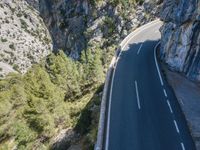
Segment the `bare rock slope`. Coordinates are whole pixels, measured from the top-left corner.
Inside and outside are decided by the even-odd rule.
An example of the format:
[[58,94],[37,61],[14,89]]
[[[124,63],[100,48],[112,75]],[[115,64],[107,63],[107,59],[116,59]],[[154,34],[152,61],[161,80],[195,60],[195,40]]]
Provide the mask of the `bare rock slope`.
[[130,5],[126,2],[123,4],[117,4],[120,3],[107,0],[106,1],[100,0],[97,3],[89,0],[67,0],[8,0],[2,0],[0,3],[0,60],[0,76],[5,75],[11,72],[16,71],[24,74],[33,64],[38,62],[52,51],[52,49],[56,52],[61,49],[68,55],[75,60],[79,59],[82,51],[92,47],[95,49],[99,47],[104,48],[115,45],[129,33],[137,27],[155,19],[155,17],[158,13],[158,7],[155,2],[146,0],[143,6],[134,4]]
[[196,81],[200,81],[200,0],[164,0],[163,7],[161,11],[161,19],[165,22],[161,30],[162,34],[161,47],[161,58],[173,69],[177,71],[182,72],[186,75],[191,79]]
[[156,14],[158,11],[157,6],[153,1],[149,2],[150,1],[145,2],[144,5],[138,5],[134,4],[130,5],[127,1],[124,1],[125,4],[117,4],[122,3],[121,1],[99,0],[100,1],[82,0],[56,0],[41,0],[37,3],[33,2],[38,0],[27,0],[27,2],[36,8],[39,8],[39,11],[51,34],[53,40],[54,46],[54,50],[57,51],[61,49],[73,59],[79,59],[80,53],[84,50],[91,46],[97,45],[103,47],[113,44],[118,44],[119,40],[123,38],[132,30],[145,23],[154,19]]
[[31,65],[40,61],[44,57],[49,54],[52,49],[51,38],[45,25],[42,19],[39,15],[40,14],[24,0],[1,0],[0,3],[0,63],[0,75],[2,76],[10,72],[17,71],[21,73],[26,73],[27,69],[31,67]]

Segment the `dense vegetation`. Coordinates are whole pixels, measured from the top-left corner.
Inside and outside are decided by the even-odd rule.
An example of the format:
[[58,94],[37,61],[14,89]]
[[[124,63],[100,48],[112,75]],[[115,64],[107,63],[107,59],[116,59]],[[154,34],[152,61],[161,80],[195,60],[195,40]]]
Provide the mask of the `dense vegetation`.
[[[85,134],[89,132],[89,128],[91,125],[91,113],[88,108],[91,104],[91,99],[97,104],[99,104],[99,97],[93,93],[103,84],[105,70],[104,72],[104,67],[111,60],[106,50],[105,51],[96,49],[95,51],[88,49],[86,53],[82,52],[81,60],[76,62],[67,57],[61,50],[58,54],[52,54],[39,64],[34,65],[25,75],[15,74],[10,74],[4,79],[0,79],[0,149],[10,149],[16,145],[18,150],[26,150],[34,148],[39,149],[47,149],[51,144],[51,138],[56,135],[59,129],[75,128],[80,134]],[[92,136],[96,136],[96,131],[91,131]],[[95,116],[97,121],[99,119]],[[109,52],[113,54],[113,51]],[[90,139],[94,140],[94,137]]]

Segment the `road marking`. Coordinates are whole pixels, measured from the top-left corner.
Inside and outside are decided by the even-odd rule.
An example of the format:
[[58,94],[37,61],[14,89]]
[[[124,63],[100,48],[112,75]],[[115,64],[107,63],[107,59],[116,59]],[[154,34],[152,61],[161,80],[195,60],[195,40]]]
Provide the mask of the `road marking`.
[[160,43],[159,41],[156,46],[154,48],[154,58],[157,70],[160,80],[162,87],[164,85],[163,82],[163,81],[160,71],[157,60],[156,53],[156,49]]
[[182,150],[185,150],[185,147],[182,141],[181,144]]
[[143,45],[143,43],[142,43],[139,48],[137,52],[137,54],[138,56],[140,52]]
[[167,102],[167,103],[171,113],[173,113],[173,111],[170,103],[168,99]]
[[174,119],[174,123],[176,128],[176,130],[179,134],[180,132],[176,121]]
[[[108,112],[108,116],[106,136],[105,147],[106,147],[105,150],[108,150],[109,144],[109,139],[110,123],[110,118],[111,108],[112,100],[111,102],[112,96],[112,91],[115,74],[115,71],[117,67],[117,63],[118,64],[116,61],[116,66],[114,68],[113,75],[111,83],[111,88],[109,98],[109,103]],[[152,26],[159,23],[160,22],[156,21],[155,22],[147,24],[142,28],[142,27],[134,32],[132,36],[131,34],[131,38],[127,40],[123,47],[122,47],[120,52],[118,56],[119,58],[123,50],[126,46],[133,38],[134,37],[143,31]],[[124,40],[125,42],[125,39]],[[123,44],[123,41],[122,42]]]
[[168,96],[165,89],[163,89],[163,90],[165,97],[169,97]]
[[[160,21],[158,20],[156,20],[143,26],[143,29],[142,27],[137,29],[133,32],[128,35],[127,38],[126,40],[126,38],[122,41],[120,45],[122,45],[120,46],[124,45],[121,49],[121,50],[125,49],[126,45],[130,42],[130,39],[131,41],[133,37],[134,37],[145,30],[151,27],[156,24],[160,23]],[[121,44],[124,43],[125,42],[125,44]]]
[[109,103],[108,112],[108,116],[107,127],[106,140],[105,147],[106,145],[106,150],[108,150],[109,144],[109,135],[110,131],[109,133],[110,129],[110,117],[111,111],[112,99],[111,101],[112,97],[112,93],[113,85],[115,76],[115,72],[118,64],[117,62],[114,68],[113,74],[111,82],[111,86],[109,98]]
[[140,101],[139,97],[138,86],[137,81],[135,81],[135,86],[137,99],[138,109],[141,109]]

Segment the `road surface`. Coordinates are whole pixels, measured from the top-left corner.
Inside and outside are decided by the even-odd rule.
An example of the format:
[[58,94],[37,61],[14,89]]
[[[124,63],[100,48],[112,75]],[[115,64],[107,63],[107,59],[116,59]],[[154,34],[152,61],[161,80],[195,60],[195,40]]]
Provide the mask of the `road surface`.
[[165,81],[156,59],[154,50],[160,38],[160,34],[159,29],[162,23],[158,21],[157,23],[151,24],[144,28],[142,27],[140,31],[135,34],[122,49],[117,63],[113,73],[113,77],[111,82],[109,102],[107,118],[105,144],[104,149],[109,150],[195,150],[195,147],[182,111],[171,89]]

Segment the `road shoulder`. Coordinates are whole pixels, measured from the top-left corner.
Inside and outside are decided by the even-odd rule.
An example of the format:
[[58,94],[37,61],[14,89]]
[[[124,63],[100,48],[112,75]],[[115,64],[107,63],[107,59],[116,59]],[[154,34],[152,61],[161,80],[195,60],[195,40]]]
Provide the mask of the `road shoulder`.
[[162,70],[169,84],[172,88],[177,98],[183,112],[185,116],[187,121],[196,146],[197,150],[200,150],[200,84],[195,83],[187,79],[187,78],[180,74],[176,72],[174,72],[168,69],[168,67],[164,64],[162,64]]

